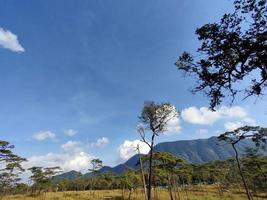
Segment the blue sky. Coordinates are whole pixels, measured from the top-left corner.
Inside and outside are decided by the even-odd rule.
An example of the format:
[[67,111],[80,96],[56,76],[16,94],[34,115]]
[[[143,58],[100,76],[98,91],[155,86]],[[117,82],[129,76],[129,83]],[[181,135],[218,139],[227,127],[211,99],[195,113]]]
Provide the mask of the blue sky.
[[[266,99],[259,99],[256,104],[253,99],[235,102],[234,108],[223,107],[215,117],[202,107],[208,106],[208,100],[201,94],[192,96],[189,90],[193,85],[194,80],[182,77],[173,64],[183,50],[194,51],[199,44],[194,33],[196,28],[206,23],[216,21],[225,13],[233,8],[230,0],[208,0],[204,1],[190,0],[147,1],[139,0],[132,1],[126,0],[68,0],[48,1],[30,0],[24,1],[4,0],[0,2],[0,79],[0,123],[0,139],[9,141],[16,146],[16,152],[28,158],[31,163],[43,165],[47,163],[64,165],[66,170],[74,166],[78,170],[85,170],[85,163],[93,157],[98,157],[110,166],[122,161],[132,154],[131,147],[139,137],[135,129],[144,101],[149,100],[160,102],[171,101],[183,114],[176,124],[180,131],[157,138],[157,142],[208,137],[230,128],[248,123],[263,125],[266,114]],[[17,37],[6,37],[12,35]]]

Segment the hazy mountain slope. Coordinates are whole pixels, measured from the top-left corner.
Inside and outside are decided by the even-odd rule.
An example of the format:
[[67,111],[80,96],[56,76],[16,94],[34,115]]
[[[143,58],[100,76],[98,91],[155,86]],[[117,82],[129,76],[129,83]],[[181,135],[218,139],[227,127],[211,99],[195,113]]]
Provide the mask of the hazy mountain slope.
[[[206,162],[214,160],[224,160],[226,159],[234,156],[234,152],[231,146],[223,142],[219,142],[217,138],[215,137],[210,137],[212,138],[204,139],[190,140],[186,140],[171,142],[166,142],[157,144],[154,149],[156,151],[163,151],[171,153],[179,157],[183,158],[187,161],[191,163],[196,163],[194,164]],[[240,154],[244,153],[245,147],[251,147],[255,144],[247,140],[243,141],[239,144],[238,144],[237,148],[240,153]]]
[[83,174],[74,170],[64,173],[61,174],[53,177],[53,179],[57,181],[60,180],[66,179],[73,180],[83,176]]
[[[218,141],[217,137],[212,137],[207,139],[187,140],[176,141],[172,142],[165,142],[157,144],[154,148],[155,151],[162,151],[171,153],[186,160],[188,162],[197,164],[215,160],[224,160],[234,156],[234,152],[231,146]],[[104,166],[100,171],[101,173],[112,172],[116,174],[121,174],[125,169],[129,167],[134,169],[138,168],[137,164],[139,159],[139,155],[135,155],[124,163],[113,167]],[[244,151],[246,147],[254,147],[254,144],[250,141],[246,140],[239,143],[237,148],[241,155]],[[64,173],[60,175],[60,179],[65,178],[69,179],[73,179],[79,177],[79,172],[72,171],[70,172]],[[93,176],[92,173],[87,173],[82,176],[87,177]]]

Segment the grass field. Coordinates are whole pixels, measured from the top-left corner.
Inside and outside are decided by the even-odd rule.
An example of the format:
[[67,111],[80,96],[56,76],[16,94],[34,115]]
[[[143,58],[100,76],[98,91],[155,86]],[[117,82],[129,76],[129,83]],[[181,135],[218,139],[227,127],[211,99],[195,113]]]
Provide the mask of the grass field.
[[[31,200],[35,199],[40,200],[93,200],[112,199],[117,200],[128,199],[129,192],[125,190],[124,192],[121,190],[95,190],[97,191],[64,192],[50,192],[35,196],[31,195],[18,195],[8,196],[1,199],[4,200]],[[212,186],[206,187],[204,191],[200,187],[196,186],[188,189],[187,191],[179,189],[180,190],[176,193],[178,200],[241,200],[246,199],[245,193],[235,192],[224,192],[223,196],[220,196],[216,188]],[[169,195],[168,190],[164,189],[158,189],[153,191],[153,199],[158,200],[168,200],[170,199]],[[137,190],[132,193],[131,200],[144,200],[144,195],[142,190]],[[255,199],[259,200],[263,199],[267,199],[267,196],[262,195],[261,197],[258,197]]]

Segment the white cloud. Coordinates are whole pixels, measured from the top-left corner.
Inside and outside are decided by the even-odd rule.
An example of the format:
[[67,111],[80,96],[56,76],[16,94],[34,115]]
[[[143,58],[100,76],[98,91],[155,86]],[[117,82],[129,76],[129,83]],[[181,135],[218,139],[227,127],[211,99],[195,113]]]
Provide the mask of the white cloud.
[[243,126],[243,123],[239,121],[235,122],[226,122],[224,125],[225,129],[228,131],[232,131],[238,128]]
[[41,131],[39,132],[38,132],[33,135],[33,139],[39,141],[50,140],[48,139],[53,140],[57,137],[56,136],[53,132],[49,131]]
[[245,118],[241,121],[231,122],[226,122],[224,125],[225,129],[228,131],[232,131],[236,129],[246,125],[251,126],[256,126],[257,124],[255,120],[251,118],[247,118],[249,117]]
[[65,130],[64,133],[69,136],[73,136],[77,134],[78,132],[78,131],[71,129],[67,129],[69,130]]
[[125,140],[124,143],[119,146],[119,153],[120,159],[121,161],[125,161],[127,160],[134,155],[138,153],[137,149],[137,145],[139,145],[141,155],[142,154],[146,154],[148,153],[150,149],[148,145],[143,142],[142,142],[139,140],[132,140],[134,141]]
[[94,146],[99,147],[100,147],[104,146],[109,143],[109,139],[106,137],[101,137],[103,138],[99,138],[95,141],[97,142],[92,142],[90,146],[92,147],[96,147]]
[[186,121],[193,124],[210,125],[223,118],[244,118],[248,115],[245,109],[241,107],[237,106],[229,107],[222,106],[221,108],[216,111],[211,111],[209,108],[205,107],[198,108],[196,107],[191,107],[184,109],[181,113],[181,117]]
[[222,106],[218,111],[221,115],[223,117],[228,117],[239,118],[243,118],[247,116],[248,114],[244,108],[239,106],[235,106],[231,107]]
[[97,140],[95,144],[95,145],[101,147],[99,146],[103,146],[109,143],[109,141],[107,137],[103,137],[98,139]]
[[74,170],[83,172],[87,172],[90,167],[90,161],[95,157],[85,152],[82,143],[78,141],[68,141],[68,142],[62,145],[61,148],[63,150],[59,153],[51,153],[51,152],[45,155],[36,156],[32,156],[26,159],[29,161],[24,163],[24,167],[27,168],[34,166],[48,167],[59,166],[66,172],[67,171]]
[[168,122],[167,126],[167,130],[165,134],[167,135],[168,134],[173,134],[180,133],[181,131],[180,119],[177,117],[176,117],[172,119]]
[[61,144],[61,148],[66,152],[77,152],[84,151],[84,147],[82,143],[79,141],[69,141],[64,144],[62,146]]
[[19,42],[18,39],[17,35],[8,30],[6,30],[0,27],[0,47],[8,49],[15,52],[24,52],[25,50]]

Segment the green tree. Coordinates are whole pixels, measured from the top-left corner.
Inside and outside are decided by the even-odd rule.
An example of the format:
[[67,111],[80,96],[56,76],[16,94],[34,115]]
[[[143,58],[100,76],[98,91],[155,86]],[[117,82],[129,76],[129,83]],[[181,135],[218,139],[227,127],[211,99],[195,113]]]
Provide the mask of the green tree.
[[48,168],[38,167],[35,166],[28,169],[32,174],[29,178],[33,181],[33,183],[32,188],[40,194],[42,190],[48,190],[51,185],[53,182],[52,177],[58,174],[62,171],[60,167],[46,167]]
[[[232,102],[238,92],[245,92],[245,98],[249,96],[258,96],[262,94],[267,85],[267,11],[266,0],[235,0],[234,3],[235,10],[231,13],[224,14],[219,23],[209,23],[204,25],[196,30],[199,39],[202,44],[197,51],[198,55],[194,56],[187,52],[185,52],[179,57],[177,62],[175,63],[179,70],[183,71],[187,75],[198,78],[197,84],[192,93],[202,91],[210,98],[210,107],[213,109],[223,101],[221,100],[227,96],[232,96]],[[245,79],[250,80],[250,85],[245,85]],[[244,84],[244,88],[239,87],[242,80]]]
[[100,159],[96,158],[97,159],[92,159],[91,162],[92,168],[88,170],[94,174],[92,175],[96,175],[103,166],[103,163]]
[[[174,106],[169,103],[164,103],[158,104],[154,102],[148,102],[150,103],[145,103],[140,118],[139,116],[140,121],[140,125],[138,128],[139,134],[140,132],[141,140],[144,142],[148,145],[150,149],[149,156],[149,164],[148,162],[149,170],[148,178],[147,199],[151,200],[152,177],[152,167],[153,157],[154,143],[155,137],[164,132],[167,131],[168,126],[167,126],[169,121],[178,115],[176,111]],[[145,131],[149,131],[151,134],[151,139],[148,141],[146,138]]]
[[21,179],[20,180],[19,174],[23,172],[24,170],[22,166],[22,162],[24,162],[27,160],[24,158],[22,158],[17,155],[14,154],[12,150],[14,149],[14,145],[10,145],[10,143],[6,141],[1,141],[0,139],[0,191],[3,195],[4,194],[8,191],[10,191],[18,184]]
[[[176,184],[175,175],[176,177],[178,167],[182,165],[184,162],[183,160],[170,153],[166,152],[156,152],[154,153],[153,154],[153,161],[152,166],[155,172],[154,180],[158,179],[162,182],[166,182],[168,185],[169,192],[170,198],[171,200],[176,199],[177,199],[176,194]],[[148,157],[145,159],[147,160],[150,158]]]
[[242,158],[243,169],[244,173],[248,180],[248,184],[251,189],[252,189],[254,194],[258,191],[263,192],[267,192],[267,157],[265,156],[260,155],[257,148],[246,148],[246,153],[243,159]]
[[267,134],[267,129],[259,127],[244,126],[237,129],[233,131],[226,132],[222,134],[218,137],[219,140],[224,141],[232,146],[233,149],[235,153],[235,157],[239,171],[241,177],[243,182],[244,188],[245,188],[248,199],[252,199],[248,186],[240,161],[239,155],[236,146],[239,142],[245,139],[252,139],[256,144],[258,146],[262,144],[265,146]]
[[131,198],[132,192],[138,188],[140,185],[141,187],[141,179],[139,174],[135,171],[129,168],[125,170],[121,177],[121,181],[122,187],[128,189],[129,193],[128,194],[128,200],[132,199]]

